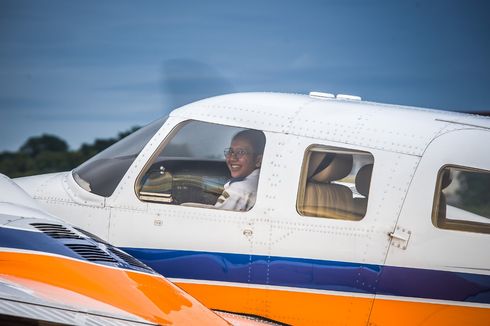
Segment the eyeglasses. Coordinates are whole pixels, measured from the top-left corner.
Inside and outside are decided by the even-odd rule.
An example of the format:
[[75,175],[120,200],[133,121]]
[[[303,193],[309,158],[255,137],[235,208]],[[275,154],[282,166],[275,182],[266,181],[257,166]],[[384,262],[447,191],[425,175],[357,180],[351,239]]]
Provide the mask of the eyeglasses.
[[226,158],[231,157],[232,155],[236,157],[237,159],[241,159],[244,156],[248,154],[253,154],[243,149],[238,149],[234,150],[231,148],[227,148],[224,150],[224,154]]

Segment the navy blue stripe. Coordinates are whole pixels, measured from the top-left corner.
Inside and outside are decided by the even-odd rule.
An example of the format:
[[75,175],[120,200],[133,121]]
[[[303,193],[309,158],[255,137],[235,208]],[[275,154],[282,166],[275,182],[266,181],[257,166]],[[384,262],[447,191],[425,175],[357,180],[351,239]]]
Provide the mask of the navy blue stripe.
[[33,232],[24,230],[0,227],[0,247],[11,248],[26,250],[40,251],[42,252],[56,254],[78,259],[84,259],[67,247],[61,242],[55,240],[41,232]]
[[[0,227],[0,247],[35,251],[60,255],[101,265],[108,266],[115,266],[125,269],[150,273],[154,273],[154,271],[129,259],[125,259],[111,252],[107,248],[111,245],[101,244],[91,238],[71,239],[55,239],[41,232],[33,232],[20,229]],[[66,243],[73,244],[91,245],[106,253],[108,258],[112,258],[114,262],[103,261],[95,259],[88,259],[80,255],[75,251],[66,246]]]
[[221,253],[171,250],[124,248],[124,250],[142,261],[166,277],[270,285],[360,293],[376,294],[481,303],[490,303],[490,276],[475,274],[388,266],[309,259]]

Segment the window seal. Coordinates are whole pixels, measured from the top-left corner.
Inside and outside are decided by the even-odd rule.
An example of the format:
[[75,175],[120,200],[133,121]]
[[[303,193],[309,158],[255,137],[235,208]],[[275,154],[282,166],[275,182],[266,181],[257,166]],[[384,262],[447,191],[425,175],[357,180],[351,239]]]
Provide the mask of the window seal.
[[340,154],[363,155],[368,155],[374,160],[370,164],[374,164],[375,161],[373,153],[366,151],[322,144],[312,144],[307,147],[304,152],[302,163],[300,176],[298,184],[297,197],[295,207],[296,211],[300,216],[310,218],[318,218],[332,220],[356,222],[363,220],[367,215],[367,209],[364,213],[364,215],[358,218],[338,218],[326,216],[322,216],[308,215],[301,211],[301,206],[305,200],[306,188],[308,176],[309,161],[313,152],[332,153]]
[[453,168],[463,172],[490,173],[490,171],[484,169],[465,166],[454,164],[445,164],[438,171],[433,199],[431,219],[433,226],[439,229],[486,234],[490,234],[490,218],[488,223],[478,222],[474,221],[454,220],[439,216],[440,205],[439,205],[441,198],[442,191],[441,187],[442,179],[442,173],[447,169]]

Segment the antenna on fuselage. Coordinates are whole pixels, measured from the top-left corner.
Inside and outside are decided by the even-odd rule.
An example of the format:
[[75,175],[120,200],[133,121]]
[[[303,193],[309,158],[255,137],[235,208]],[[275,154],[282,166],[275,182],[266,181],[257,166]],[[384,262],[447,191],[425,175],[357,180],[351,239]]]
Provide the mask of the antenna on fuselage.
[[336,99],[340,100],[357,101],[361,101],[362,99],[360,96],[344,94],[339,94],[335,95],[331,93],[313,91],[309,93],[310,97],[322,99]]

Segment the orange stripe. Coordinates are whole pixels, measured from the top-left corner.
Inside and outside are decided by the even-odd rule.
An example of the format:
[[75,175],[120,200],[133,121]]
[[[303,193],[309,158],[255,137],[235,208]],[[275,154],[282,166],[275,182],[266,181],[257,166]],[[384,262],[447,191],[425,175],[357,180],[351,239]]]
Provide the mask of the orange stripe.
[[[116,307],[155,323],[164,324],[189,324],[198,320],[200,325],[214,325],[227,324],[222,319],[207,309],[196,300],[163,278],[141,273],[107,267],[55,256],[39,255],[14,252],[0,252],[0,277],[21,278],[54,286],[80,294]],[[63,297],[58,299],[63,302]]]
[[372,299],[368,298],[299,292],[291,292],[286,290],[246,288],[216,285],[176,283],[182,288],[210,308],[215,309],[258,315],[288,324],[301,325],[423,325],[490,325],[490,309],[437,304],[384,300],[377,299],[371,314]]
[[405,325],[409,326],[414,325],[461,325],[486,326],[490,325],[490,308],[485,308],[469,307],[430,303],[411,302],[377,299],[374,305],[370,320],[373,325],[394,325],[401,326]]
[[333,325],[337,324],[348,325],[366,325],[371,307],[372,299],[355,297],[296,292],[250,288],[182,283],[175,283],[180,287],[198,299],[209,308],[261,316],[284,323],[298,325]]

